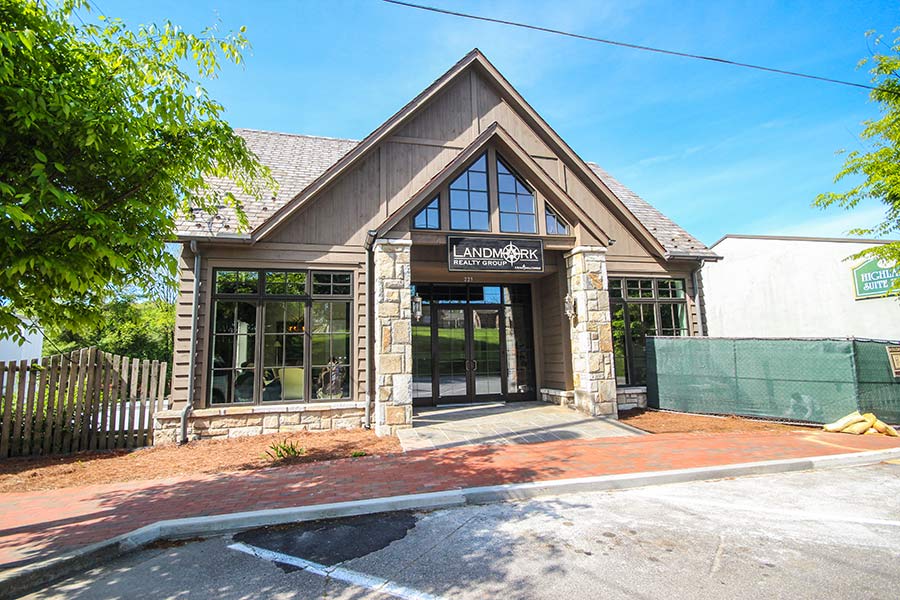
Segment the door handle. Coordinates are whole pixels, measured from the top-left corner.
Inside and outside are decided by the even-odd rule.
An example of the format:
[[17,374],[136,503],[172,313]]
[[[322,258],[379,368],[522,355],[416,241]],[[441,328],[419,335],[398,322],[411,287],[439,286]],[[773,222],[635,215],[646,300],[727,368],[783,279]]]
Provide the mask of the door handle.
[[477,372],[478,361],[474,359],[472,359],[473,366],[472,370],[475,372]]

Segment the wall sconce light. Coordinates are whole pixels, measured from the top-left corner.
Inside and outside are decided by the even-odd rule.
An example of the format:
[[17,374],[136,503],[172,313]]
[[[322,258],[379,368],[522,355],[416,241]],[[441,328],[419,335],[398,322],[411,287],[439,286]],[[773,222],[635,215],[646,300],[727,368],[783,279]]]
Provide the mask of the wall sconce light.
[[421,297],[417,294],[411,298],[411,303],[412,315],[415,322],[419,322],[422,318],[423,314],[423,301]]
[[577,316],[577,306],[576,302],[574,298],[571,294],[567,294],[564,299],[564,308],[566,316],[571,320],[575,320]]

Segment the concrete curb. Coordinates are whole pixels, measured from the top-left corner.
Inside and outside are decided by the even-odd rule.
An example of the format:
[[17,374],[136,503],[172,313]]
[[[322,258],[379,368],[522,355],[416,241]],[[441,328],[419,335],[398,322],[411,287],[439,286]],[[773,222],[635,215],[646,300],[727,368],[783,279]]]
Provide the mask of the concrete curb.
[[807,458],[764,461],[687,469],[599,476],[548,481],[497,485],[325,504],[161,521],[140,528],[128,533],[51,558],[0,573],[0,600],[19,597],[72,575],[95,567],[103,562],[161,540],[175,540],[196,537],[204,537],[251,528],[340,517],[415,509],[435,509],[534,498],[542,496],[583,492],[617,490],[667,484],[829,468],[859,466],[900,458],[900,448]]

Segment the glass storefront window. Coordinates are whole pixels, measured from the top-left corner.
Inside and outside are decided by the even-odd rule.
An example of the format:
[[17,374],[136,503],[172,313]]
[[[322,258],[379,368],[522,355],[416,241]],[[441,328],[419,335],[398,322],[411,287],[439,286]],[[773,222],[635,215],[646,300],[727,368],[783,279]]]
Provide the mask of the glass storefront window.
[[[325,399],[350,398],[350,371],[352,302],[348,299],[352,291],[352,275],[348,272],[266,271],[222,270],[215,273],[216,284],[212,330],[210,403],[215,404],[265,402],[292,402]],[[307,324],[310,320],[314,324],[310,331]]]
[[256,303],[240,301],[216,301],[215,306],[215,322],[211,360],[212,370],[211,403],[235,403],[252,401],[255,387],[256,313]]
[[653,280],[649,279],[627,279],[626,282],[627,298],[653,298]]
[[432,341],[432,313],[430,304],[423,304],[422,317],[412,323],[413,392],[413,398],[431,398],[432,394],[433,364],[431,347]]
[[647,364],[646,349],[646,337],[651,335],[672,336],[684,336],[689,335],[685,282],[679,279],[642,279],[609,277],[609,283],[616,377],[617,385],[645,385]]
[[339,399],[349,397],[350,318],[351,314],[351,302],[331,301],[317,301],[312,302],[312,371],[314,379],[312,383],[313,397],[317,399]]
[[305,306],[303,302],[294,301],[290,302],[266,302],[265,307],[265,317],[263,351],[263,401],[298,401],[304,399],[304,362]]
[[255,294],[258,292],[259,274],[255,271],[225,270],[216,272],[216,294]]

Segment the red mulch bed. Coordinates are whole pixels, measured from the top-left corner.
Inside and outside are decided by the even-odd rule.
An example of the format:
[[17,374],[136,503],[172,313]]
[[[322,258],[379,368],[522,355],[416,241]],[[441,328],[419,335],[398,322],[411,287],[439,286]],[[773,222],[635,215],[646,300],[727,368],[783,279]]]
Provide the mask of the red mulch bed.
[[[78,453],[70,456],[8,459],[0,461],[0,493],[22,492],[138,480],[156,479],[183,475],[206,474],[264,468],[279,465],[324,461],[363,455],[382,455],[402,452],[397,437],[377,437],[374,432],[362,429],[320,432],[296,432],[288,434],[274,434],[219,440],[200,440],[181,446],[173,445],[129,450]],[[303,455],[275,462],[265,454],[271,443],[289,439],[299,448],[305,448]]]
[[709,433],[724,433],[772,431],[809,431],[808,427],[763,421],[759,421],[733,416],[718,416],[689,414],[638,409],[619,412],[619,419],[623,422],[642,430],[652,433],[688,433],[692,432]]

